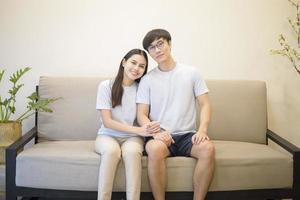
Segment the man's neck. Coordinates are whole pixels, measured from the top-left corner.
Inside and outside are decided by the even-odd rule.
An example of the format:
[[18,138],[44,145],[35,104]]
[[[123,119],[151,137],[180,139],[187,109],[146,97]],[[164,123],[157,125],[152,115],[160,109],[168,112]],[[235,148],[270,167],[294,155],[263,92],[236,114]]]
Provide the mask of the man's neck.
[[164,72],[169,71],[170,71],[175,68],[176,64],[176,62],[172,59],[174,58],[170,58],[170,59],[162,63],[158,64],[158,66],[161,71],[166,71]]

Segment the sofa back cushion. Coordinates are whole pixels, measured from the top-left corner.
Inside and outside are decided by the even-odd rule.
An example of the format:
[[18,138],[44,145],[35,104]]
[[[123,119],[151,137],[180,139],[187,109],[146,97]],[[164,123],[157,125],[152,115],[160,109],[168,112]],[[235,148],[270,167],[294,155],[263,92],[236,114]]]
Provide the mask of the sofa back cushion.
[[209,95],[212,106],[212,117],[209,129],[209,135],[212,139],[219,140],[227,140],[260,143],[262,144],[266,142],[267,118],[266,84],[262,81],[238,80],[207,80],[207,84],[209,89]]
[[[50,107],[55,111],[52,113],[39,113],[38,118],[38,131],[40,140],[94,140],[100,127],[100,112],[96,110],[96,99],[98,84],[102,81],[109,78],[97,77],[41,77],[39,84],[39,94],[43,97],[61,97],[63,98],[55,102]],[[222,140],[243,141],[259,143],[264,143],[267,123],[266,120],[266,92],[265,83],[260,81],[218,80],[207,80],[207,84],[210,90],[209,93],[213,108],[213,112],[212,119],[209,130],[209,134],[212,139]]]
[[94,77],[40,77],[39,86],[39,93],[42,98],[57,97],[63,98],[55,102],[50,107],[55,111],[52,113],[38,113],[38,132],[39,140],[92,140],[96,138],[97,132],[100,126],[100,112],[96,108],[96,98],[98,86],[99,83],[108,78]]

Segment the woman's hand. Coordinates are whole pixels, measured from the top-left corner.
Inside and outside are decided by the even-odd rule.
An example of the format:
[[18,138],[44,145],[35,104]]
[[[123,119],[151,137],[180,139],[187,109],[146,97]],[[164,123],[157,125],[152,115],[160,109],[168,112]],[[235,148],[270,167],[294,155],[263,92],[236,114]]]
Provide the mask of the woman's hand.
[[156,121],[152,121],[148,123],[144,125],[146,125],[146,127],[147,133],[152,134],[156,133],[160,131],[160,123]]
[[154,136],[156,133],[160,132],[160,123],[156,121],[152,121],[152,122],[147,123],[140,127],[137,127],[136,133],[141,136],[146,137]]
[[144,137],[149,137],[153,136],[153,134],[148,132],[147,127],[149,126],[146,124],[140,127],[136,127],[137,129],[136,133],[141,136]]

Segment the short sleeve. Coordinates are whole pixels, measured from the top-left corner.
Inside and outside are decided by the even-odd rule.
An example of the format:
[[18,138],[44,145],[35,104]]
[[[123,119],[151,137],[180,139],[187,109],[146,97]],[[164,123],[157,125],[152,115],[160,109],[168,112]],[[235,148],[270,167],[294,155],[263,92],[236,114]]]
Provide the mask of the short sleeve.
[[194,91],[195,97],[200,96],[208,92],[209,92],[209,88],[208,90],[205,80],[198,74],[200,73],[195,73],[193,74],[194,78]]
[[110,109],[112,108],[111,95],[111,87],[110,80],[106,80],[101,82],[98,87],[97,97],[96,104],[96,109]]
[[150,104],[150,94],[149,79],[145,78],[147,77],[145,75],[141,80],[138,87],[137,95],[136,99],[136,103],[146,104]]

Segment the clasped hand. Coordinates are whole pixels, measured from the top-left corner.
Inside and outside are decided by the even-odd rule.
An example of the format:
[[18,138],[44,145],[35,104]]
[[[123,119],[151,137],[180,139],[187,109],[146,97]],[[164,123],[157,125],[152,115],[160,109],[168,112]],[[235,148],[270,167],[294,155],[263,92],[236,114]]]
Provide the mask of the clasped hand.
[[153,121],[143,125],[142,128],[144,133],[143,136],[154,136],[152,137],[156,140],[160,140],[166,144],[167,146],[171,146],[170,145],[175,142],[174,141],[169,131],[161,131],[160,123],[156,121]]
[[147,123],[140,127],[138,128],[140,129],[139,134],[140,135],[144,137],[150,137],[154,135],[154,133],[161,131],[160,130],[160,123],[155,121],[153,121],[148,123]]

